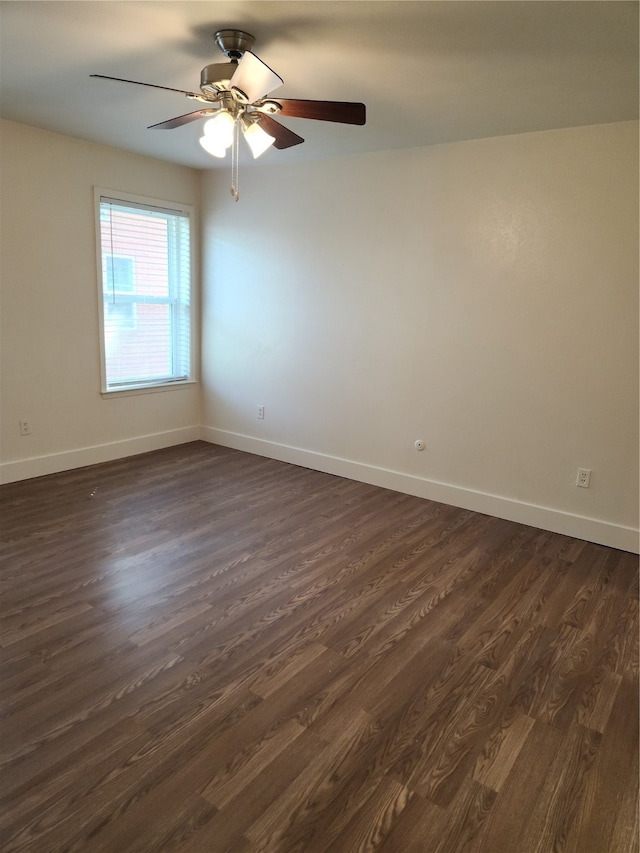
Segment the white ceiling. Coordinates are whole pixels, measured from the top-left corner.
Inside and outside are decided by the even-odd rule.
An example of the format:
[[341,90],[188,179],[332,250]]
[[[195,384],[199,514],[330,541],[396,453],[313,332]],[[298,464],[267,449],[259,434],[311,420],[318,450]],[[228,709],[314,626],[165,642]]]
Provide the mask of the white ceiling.
[[0,3],[0,115],[12,120],[198,168],[224,165],[199,148],[200,121],[171,131],[147,130],[147,126],[195,109],[198,105],[179,94],[89,78],[96,73],[198,91],[200,69],[207,63],[226,61],[214,43],[213,32],[228,27],[243,29],[256,36],[254,52],[284,78],[281,97],[365,102],[368,122],[363,128],[294,118],[281,121],[306,139],[306,143],[284,151],[269,150],[259,162],[288,162],[523,132],[638,118],[638,3],[613,0],[414,0],[342,0],[198,2],[165,0],[158,2],[12,0]]

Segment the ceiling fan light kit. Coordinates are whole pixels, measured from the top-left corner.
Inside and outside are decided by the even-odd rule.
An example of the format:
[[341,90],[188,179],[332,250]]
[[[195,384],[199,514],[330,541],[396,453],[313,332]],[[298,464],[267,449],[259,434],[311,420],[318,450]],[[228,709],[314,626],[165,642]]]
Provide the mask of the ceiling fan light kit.
[[203,128],[204,136],[209,138],[212,143],[217,147],[225,149],[229,148],[233,144],[235,120],[231,113],[224,109],[219,111],[217,115],[207,120]]
[[205,135],[200,138],[199,142],[203,149],[209,154],[218,158],[223,159],[226,157],[226,148],[216,146],[215,141]]
[[240,103],[250,105],[262,98],[268,93],[280,87],[284,81],[271,69],[252,53],[248,51],[242,57],[230,82],[230,90]]
[[149,129],[164,130],[174,129],[207,116],[200,143],[205,151],[215,157],[224,158],[228,149],[232,150],[232,180],[231,193],[235,200],[239,200],[237,167],[238,157],[237,147],[241,129],[255,159],[272,146],[281,150],[301,143],[305,140],[272,117],[278,115],[358,125],[364,125],[366,120],[365,105],[361,103],[281,99],[266,97],[283,84],[282,78],[251,51],[256,38],[242,30],[224,29],[215,33],[215,42],[229,62],[209,64],[202,69],[200,79],[200,93],[97,74],[90,75],[99,78],[173,91],[205,104],[201,109],[150,126]]
[[256,159],[270,147],[275,143],[275,137],[271,136],[265,131],[255,122],[248,122],[245,116],[242,120],[243,130],[243,134],[252,152],[254,159]]

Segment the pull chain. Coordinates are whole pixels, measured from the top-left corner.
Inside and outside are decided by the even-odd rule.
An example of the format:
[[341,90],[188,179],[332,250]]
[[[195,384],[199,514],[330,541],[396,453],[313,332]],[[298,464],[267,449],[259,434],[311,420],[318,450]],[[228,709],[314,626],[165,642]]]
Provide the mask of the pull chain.
[[230,193],[234,200],[234,201],[238,202],[239,198],[239,179],[238,158],[239,136],[240,129],[238,120],[236,120],[234,126],[234,132],[232,148],[231,165],[232,168]]

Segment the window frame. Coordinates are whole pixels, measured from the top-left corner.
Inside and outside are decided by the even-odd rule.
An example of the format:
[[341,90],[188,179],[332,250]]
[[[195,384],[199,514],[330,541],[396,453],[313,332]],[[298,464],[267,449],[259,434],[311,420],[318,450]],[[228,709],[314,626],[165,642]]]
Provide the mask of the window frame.
[[[191,205],[94,186],[94,218],[95,222],[99,341],[101,384],[101,395],[105,398],[170,390],[192,385],[197,382],[197,369],[196,284],[195,208]],[[154,379],[110,387],[107,381],[104,298],[106,284],[104,279],[107,254],[102,252],[101,205],[106,199],[125,206],[138,207],[143,211],[147,210],[179,214],[187,217],[189,225],[189,319],[189,372],[187,377]],[[115,252],[113,256],[119,257],[120,253]]]

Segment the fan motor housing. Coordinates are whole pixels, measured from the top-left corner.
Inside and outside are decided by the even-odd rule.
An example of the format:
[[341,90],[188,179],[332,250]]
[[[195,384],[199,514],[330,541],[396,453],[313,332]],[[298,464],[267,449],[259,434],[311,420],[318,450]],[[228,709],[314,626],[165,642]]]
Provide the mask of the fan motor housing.
[[204,95],[215,95],[220,92],[229,90],[229,82],[234,73],[237,68],[237,64],[233,62],[227,63],[216,63],[205,66],[201,71],[200,88]]

